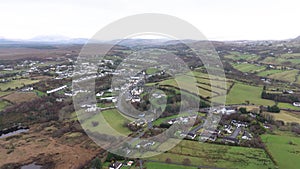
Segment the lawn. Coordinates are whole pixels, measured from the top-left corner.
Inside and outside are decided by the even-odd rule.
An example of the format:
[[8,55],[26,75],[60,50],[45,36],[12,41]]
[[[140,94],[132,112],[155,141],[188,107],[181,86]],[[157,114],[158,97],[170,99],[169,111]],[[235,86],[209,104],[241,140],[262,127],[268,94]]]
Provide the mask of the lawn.
[[[129,129],[128,128],[123,126],[125,122],[131,121],[133,120],[128,117],[125,117],[119,113],[117,109],[112,109],[108,110],[102,111],[87,119],[82,123],[82,125],[84,129],[88,129],[93,132],[99,131],[97,132],[110,135],[124,135],[126,136],[131,133]],[[98,125],[94,126],[93,126],[92,122],[98,122]]]
[[294,110],[300,110],[300,107],[293,106],[292,104],[288,103],[280,103],[282,102],[278,103],[278,107],[281,108],[289,109]]
[[274,101],[269,100],[265,99],[261,99],[261,95],[263,88],[262,86],[253,86],[241,83],[235,83],[226,98],[226,104],[230,105],[231,104],[239,104],[246,103],[246,101],[248,101],[256,105],[274,105]]
[[279,168],[286,169],[299,169],[300,167],[300,138],[298,137],[289,136],[281,135],[273,135],[267,134],[261,136],[263,141],[279,166]]
[[200,166],[209,166],[225,168],[235,168],[252,169],[256,169],[275,168],[274,164],[268,156],[263,149],[250,148],[233,146],[221,145],[205,143],[187,140],[183,140],[181,143],[167,152],[161,154],[156,156],[150,157],[149,160],[165,162],[167,158],[170,158],[172,162],[178,163],[182,163],[183,159],[188,158],[191,162],[192,165]]
[[154,68],[148,68],[146,71],[147,74],[149,75],[157,73],[159,70],[160,69]]
[[33,84],[39,82],[39,80],[22,79],[16,79],[18,80],[13,80],[9,82],[5,83],[0,83],[0,88],[3,92],[4,91],[10,88],[10,89],[14,89],[22,87],[25,85]]

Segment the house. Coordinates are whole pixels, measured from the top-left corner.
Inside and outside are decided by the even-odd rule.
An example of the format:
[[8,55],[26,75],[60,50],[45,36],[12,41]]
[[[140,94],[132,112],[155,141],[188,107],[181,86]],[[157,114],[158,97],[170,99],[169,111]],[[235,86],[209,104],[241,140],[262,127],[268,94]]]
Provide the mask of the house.
[[242,122],[234,120],[232,120],[231,123],[232,124],[237,127],[239,128],[240,127],[247,127],[248,126],[246,122]]
[[229,115],[237,112],[236,111],[236,110],[232,108],[227,108],[225,107],[216,111],[219,113],[222,113],[224,115]]
[[293,106],[300,107],[300,102],[295,102],[294,101]]
[[228,137],[224,137],[223,140],[225,142],[234,144],[238,144],[239,142],[240,141],[236,138]]
[[251,140],[252,136],[248,131],[244,131],[242,138],[243,139],[247,140]]
[[33,87],[29,87],[21,89],[22,92],[28,92],[33,90]]
[[191,132],[187,133],[186,138],[191,139],[195,139],[195,138],[197,135],[193,133],[189,133]]
[[114,162],[109,165],[109,169],[120,169],[121,168],[123,164],[119,162]]
[[48,91],[45,93],[49,94],[59,91],[63,89],[67,88],[67,85],[66,85],[59,87]]
[[127,164],[127,166],[133,166],[131,165],[135,162],[131,161],[128,161]]

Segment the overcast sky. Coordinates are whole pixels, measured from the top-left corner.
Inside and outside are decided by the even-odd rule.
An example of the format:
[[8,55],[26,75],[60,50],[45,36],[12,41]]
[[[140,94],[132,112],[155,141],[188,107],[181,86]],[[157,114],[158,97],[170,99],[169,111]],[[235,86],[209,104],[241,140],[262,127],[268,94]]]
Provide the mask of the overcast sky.
[[146,1],[142,0],[0,0],[0,37],[22,39],[26,39],[41,35],[61,35],[74,38],[90,38],[99,30],[106,25],[116,20],[129,15],[144,13],[159,13],[172,15],[185,20],[197,27],[208,39],[215,40],[241,40],[286,39],[296,37],[300,35],[300,23],[299,19],[300,15],[300,0],[191,0],[150,0]]

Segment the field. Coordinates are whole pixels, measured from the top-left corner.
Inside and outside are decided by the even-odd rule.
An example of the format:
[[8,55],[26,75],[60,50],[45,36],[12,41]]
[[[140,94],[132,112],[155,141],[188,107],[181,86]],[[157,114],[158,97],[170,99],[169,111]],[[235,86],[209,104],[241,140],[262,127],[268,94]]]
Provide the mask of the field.
[[0,111],[1,111],[6,107],[10,105],[10,103],[4,100],[1,100],[0,103]]
[[293,106],[292,104],[288,103],[278,103],[278,107],[281,108],[283,108],[293,110],[300,110],[300,107]]
[[25,85],[33,84],[39,82],[38,80],[22,79],[16,79],[18,80],[13,80],[9,82],[5,83],[0,83],[0,88],[3,92],[4,91],[10,88],[10,89],[14,89],[22,87]]
[[145,167],[146,165],[147,169],[195,169],[198,167],[186,166],[178,165],[174,164],[170,164],[159,162],[146,162]]
[[[100,111],[102,112],[98,113],[84,121],[82,124],[82,125],[84,129],[88,129],[93,132],[95,131],[99,131],[99,133],[101,133],[111,135],[119,135],[121,134],[126,135],[130,134],[130,130],[126,127],[123,127],[123,124],[128,121],[131,121],[131,119],[127,119],[122,115],[115,109],[109,109],[111,110]],[[94,122],[98,122],[98,124],[97,126],[93,126],[92,123]]]
[[245,63],[241,63],[239,64],[232,64],[233,67],[238,70],[242,72],[256,73],[261,71],[265,69],[267,67],[265,66],[260,66],[252,64]]
[[[300,123],[300,118],[296,117],[297,116],[290,114],[292,113],[286,112],[288,111],[281,110],[280,113],[269,113],[267,114],[271,114],[275,119],[276,120],[281,120],[285,122],[285,123],[289,123],[294,122]],[[264,112],[266,113],[268,112]]]
[[274,105],[274,101],[263,99],[261,99],[261,93],[263,89],[262,87],[258,87],[245,84],[241,83],[235,83],[233,87],[230,91],[226,98],[226,104],[239,104],[246,103],[246,101],[249,101],[251,105],[251,103],[258,105]]
[[263,77],[267,77],[274,74],[279,73],[285,72],[283,71],[285,70],[277,69],[269,69],[271,70],[267,70],[259,72],[257,75]]
[[10,102],[15,103],[19,103],[32,100],[36,98],[37,98],[37,96],[35,92],[15,92],[13,93],[8,95],[2,98],[9,101]]
[[[168,157],[172,162],[178,164],[182,163],[183,159],[187,158],[191,161],[191,165],[196,166],[209,166],[225,168],[235,168],[252,169],[256,169],[275,168],[273,163],[264,151],[263,149],[248,148],[242,147],[231,146],[211,144],[192,141],[184,140],[181,143],[167,152],[161,154],[153,157],[150,157],[149,160],[165,162]],[[163,144],[160,146],[164,146]]]
[[300,139],[299,137],[295,137],[282,135],[271,135],[267,134],[262,136],[262,139],[270,152],[279,166],[279,168],[286,169],[299,169],[300,167]]
[[226,85],[229,86],[233,83],[229,80],[226,81],[220,77],[212,76],[210,77],[206,74],[198,72],[192,72],[194,73],[189,73],[175,77],[175,79],[164,80],[158,84],[163,85],[170,85],[176,87],[180,86],[180,88],[190,92],[201,96],[205,98],[208,97],[213,97],[223,95],[227,94],[226,93],[226,89],[225,91]]
[[297,74],[298,76],[299,71],[297,70],[289,70],[291,71],[286,71],[279,73],[273,74],[269,76],[268,77],[273,79],[285,81],[290,82],[295,82],[296,78]]
[[228,59],[236,60],[236,61],[240,60],[253,61],[257,60],[259,57],[260,56],[248,54],[242,54],[238,52],[230,52],[230,54],[228,55],[223,56]]

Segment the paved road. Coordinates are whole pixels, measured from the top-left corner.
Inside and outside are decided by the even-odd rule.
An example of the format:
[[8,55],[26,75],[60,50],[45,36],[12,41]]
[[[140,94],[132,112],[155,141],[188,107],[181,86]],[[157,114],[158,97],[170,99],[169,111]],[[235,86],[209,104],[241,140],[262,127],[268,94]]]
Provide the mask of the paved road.
[[230,137],[232,138],[236,138],[239,134],[240,133],[242,128],[241,127],[237,127],[233,133],[232,133]]

